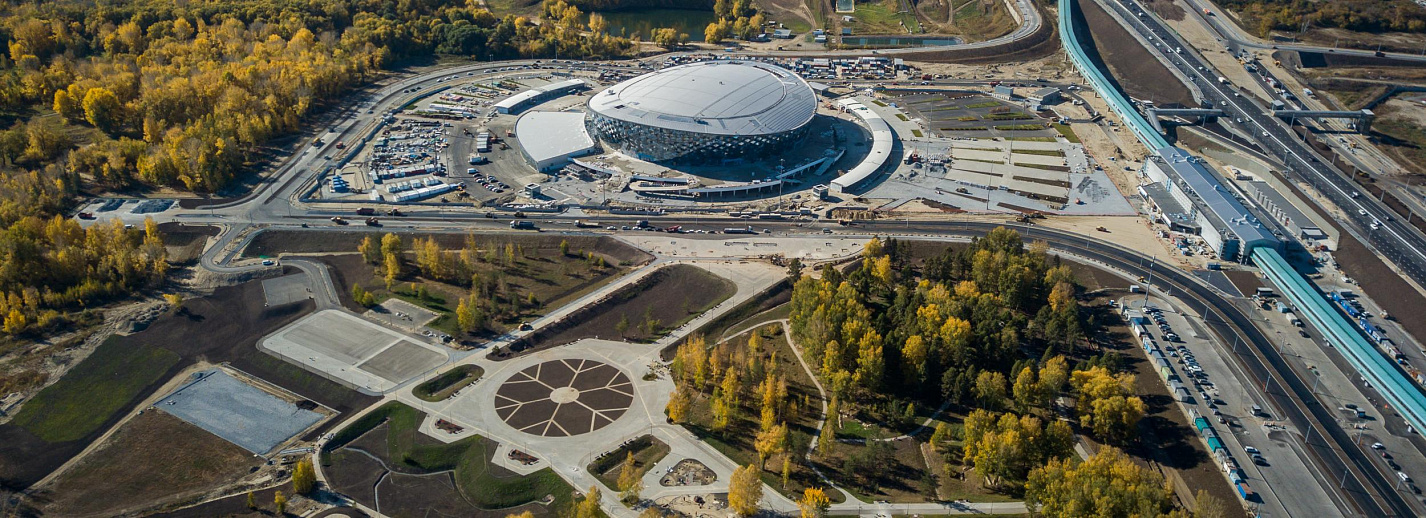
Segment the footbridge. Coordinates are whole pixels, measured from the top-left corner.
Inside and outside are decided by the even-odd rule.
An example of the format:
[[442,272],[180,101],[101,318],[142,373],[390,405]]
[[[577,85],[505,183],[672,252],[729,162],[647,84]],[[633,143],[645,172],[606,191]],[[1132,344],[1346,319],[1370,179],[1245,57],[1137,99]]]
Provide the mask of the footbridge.
[[1291,120],[1296,119],[1351,119],[1356,121],[1355,127],[1358,133],[1368,134],[1375,117],[1375,113],[1368,109],[1363,109],[1358,111],[1299,110],[1273,110],[1273,115],[1279,118]]
[[1221,109],[1208,108],[1147,108],[1148,119],[1158,133],[1163,131],[1159,117],[1170,117],[1174,116],[1207,118],[1208,117],[1222,117],[1227,115]]
[[1211,108],[1155,108],[1148,110],[1151,116],[1187,116],[1210,117],[1219,117],[1226,116],[1225,112],[1219,109]]
[[1251,254],[1254,262],[1274,285],[1278,287],[1313,327],[1320,331],[1378,391],[1412,428],[1419,431],[1426,428],[1426,395],[1394,363],[1387,359],[1363,333],[1327,301],[1325,297],[1290,266],[1275,250],[1268,248],[1255,248]]

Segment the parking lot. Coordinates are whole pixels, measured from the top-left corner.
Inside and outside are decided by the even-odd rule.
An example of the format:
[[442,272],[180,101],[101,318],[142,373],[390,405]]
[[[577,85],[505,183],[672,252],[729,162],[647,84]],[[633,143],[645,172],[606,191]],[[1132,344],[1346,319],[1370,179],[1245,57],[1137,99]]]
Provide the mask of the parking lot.
[[1249,503],[1274,516],[1295,516],[1309,510],[1337,509],[1337,505],[1321,487],[1332,487],[1304,462],[1301,431],[1288,429],[1275,419],[1276,410],[1265,403],[1255,384],[1230,357],[1236,344],[1220,344],[1206,333],[1197,323],[1162,298],[1137,295],[1124,299],[1132,307],[1142,309],[1151,322],[1146,326],[1189,393],[1188,401],[1180,402],[1183,407],[1206,417],[1224,445],[1224,453],[1241,471],[1241,475],[1262,501]]

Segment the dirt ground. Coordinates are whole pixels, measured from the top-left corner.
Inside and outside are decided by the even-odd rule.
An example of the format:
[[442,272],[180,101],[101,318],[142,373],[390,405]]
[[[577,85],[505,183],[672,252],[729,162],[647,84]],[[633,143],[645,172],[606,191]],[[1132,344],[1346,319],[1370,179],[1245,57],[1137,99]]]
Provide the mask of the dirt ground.
[[1099,60],[1106,64],[1113,80],[1130,96],[1141,99],[1150,99],[1161,105],[1176,104],[1186,106],[1196,106],[1191,91],[1116,21],[1096,3],[1091,0],[1079,0],[1080,9],[1092,40],[1086,51],[1097,54]]
[[[731,282],[695,266],[679,264],[662,268],[636,283],[621,288],[604,301],[593,304],[598,310],[576,312],[554,326],[563,328],[550,333],[539,333],[521,347],[513,347],[520,350],[538,350],[587,338],[597,337],[637,341],[649,341],[731,296],[737,289]],[[651,319],[657,322],[657,328],[651,333],[645,325]],[[618,330],[621,320],[626,321],[627,327],[622,334]]]
[[148,411],[123,425],[112,438],[45,488],[37,497],[50,500],[44,511],[48,514],[67,516],[110,516],[130,508],[145,508],[213,488],[224,482],[234,480],[246,472],[245,468],[258,465],[258,461],[244,449],[161,411]]
[[[256,510],[246,507],[247,497],[246,493],[238,494],[191,507],[174,511],[150,515],[150,518],[211,518],[215,517],[230,518],[270,518],[274,515],[272,511],[275,493],[280,489],[290,498],[292,493],[289,485],[276,487],[253,492],[254,500],[258,506]],[[359,511],[345,513],[354,518],[367,516]],[[293,506],[290,501],[289,512]]]
[[[135,401],[145,399],[175,374],[201,360],[213,363],[230,362],[233,367],[344,413],[369,405],[375,398],[364,396],[257,350],[255,344],[259,338],[309,312],[313,307],[310,301],[269,308],[265,305],[260,281],[217,289],[212,295],[185,301],[186,312],[179,314],[169,313],[159,318],[143,332],[115,338],[117,344],[146,344],[177,353],[182,359],[155,383],[143,388]],[[0,478],[8,485],[24,487],[34,483],[77,454],[133,408],[132,403],[111,417],[95,433],[80,440],[61,443],[48,443],[19,427],[7,424],[0,427]],[[322,433],[338,420],[333,420],[313,431],[309,437]]]
[[189,226],[180,224],[166,223],[159,225],[159,229],[164,239],[170,263],[178,265],[195,263],[201,255],[210,238],[219,234],[220,228],[213,226]]
[[[243,257],[278,256],[284,253],[305,254],[355,252],[362,239],[369,235],[380,239],[380,232],[345,231],[303,232],[275,230],[260,233],[243,252]],[[611,259],[629,264],[638,264],[651,260],[652,256],[642,251],[624,244],[612,238],[600,236],[567,236],[501,232],[489,233],[475,234],[478,243],[496,242],[501,244],[510,243],[520,246],[530,252],[556,250],[561,241],[568,241],[571,252],[586,251],[607,256]],[[433,234],[396,232],[408,246],[417,238],[424,239],[434,236],[444,249],[458,249],[464,246],[466,235],[455,233],[443,233]]]
[[930,475],[924,457],[921,453],[921,440],[910,438],[889,442],[891,456],[879,456],[872,461],[880,464],[879,470],[883,475],[873,480],[867,477],[866,472],[848,473],[843,469],[845,459],[869,447],[865,445],[836,442],[830,455],[819,455],[815,457],[820,470],[837,481],[843,488],[856,493],[865,500],[884,500],[897,503],[908,502],[924,502],[934,499],[935,485],[923,485],[923,479]]

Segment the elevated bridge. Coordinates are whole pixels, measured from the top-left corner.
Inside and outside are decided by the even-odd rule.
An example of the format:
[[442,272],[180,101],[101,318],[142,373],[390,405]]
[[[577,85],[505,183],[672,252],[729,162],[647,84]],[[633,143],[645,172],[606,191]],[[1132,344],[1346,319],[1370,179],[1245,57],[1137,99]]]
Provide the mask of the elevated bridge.
[[1226,113],[1219,109],[1207,108],[1147,108],[1148,120],[1153,126],[1156,131],[1163,132],[1163,127],[1159,117],[1163,116],[1165,117],[1180,116],[1187,117],[1194,116],[1202,118],[1226,116]]
[[1371,110],[1364,109],[1357,111],[1298,110],[1273,110],[1273,115],[1279,118],[1291,120],[1304,118],[1317,119],[1352,119],[1356,121],[1355,126],[1358,133],[1368,134],[1375,116]]

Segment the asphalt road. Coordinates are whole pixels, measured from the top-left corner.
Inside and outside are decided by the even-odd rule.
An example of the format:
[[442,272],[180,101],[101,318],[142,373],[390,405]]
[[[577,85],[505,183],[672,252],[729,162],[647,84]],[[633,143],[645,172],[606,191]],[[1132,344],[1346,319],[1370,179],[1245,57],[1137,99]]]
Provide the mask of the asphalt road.
[[[1151,270],[1153,259],[1137,252],[1063,231],[1004,223],[978,222],[908,222],[886,221],[858,222],[855,227],[843,228],[799,221],[753,220],[756,231],[770,231],[773,236],[820,234],[823,228],[835,228],[838,234],[912,234],[922,236],[980,236],[999,225],[1018,229],[1031,240],[1044,240],[1054,249],[1094,261],[1139,277],[1152,278],[1154,286],[1184,299],[1190,308],[1202,308],[1207,326],[1224,340],[1253,345],[1238,349],[1236,360],[1254,378],[1276,409],[1274,417],[1286,420],[1303,435],[1313,458],[1307,459],[1327,477],[1341,482],[1341,490],[1365,516],[1412,516],[1417,515],[1334,418],[1333,408],[1318,401],[1303,378],[1290,368],[1265,334],[1252,324],[1251,318],[1230,300],[1184,271],[1160,266]],[[509,216],[493,219],[477,214],[453,214],[417,211],[404,218],[391,218],[386,228],[326,225],[307,229],[312,231],[412,229],[455,232],[508,229]],[[676,225],[694,228],[717,229],[728,225],[727,221],[704,218],[631,216],[609,215],[598,218],[601,223],[622,225],[646,218],[661,228]],[[572,219],[558,215],[532,215],[529,219],[548,232],[588,233],[573,227]],[[321,214],[302,217],[322,221]]]
[[[1208,0],[1184,0],[1192,9],[1190,16],[1213,29],[1217,34],[1231,42],[1233,46],[1256,49],[1275,49],[1308,52],[1329,52],[1346,55],[1373,57],[1375,53],[1371,51],[1307,45],[1283,44],[1265,42],[1244,32],[1239,26],[1221,16],[1222,10]],[[1426,55],[1386,52],[1385,56],[1394,59],[1426,63]],[[1207,16],[1203,14],[1206,8],[1213,14]]]
[[[1237,360],[1259,383],[1280,413],[1274,417],[1285,419],[1306,437],[1305,441],[1314,458],[1310,459],[1330,478],[1341,481],[1343,491],[1365,516],[1416,516],[1417,512],[1407,504],[1378,471],[1365,452],[1355,445],[1348,433],[1339,426],[1330,405],[1324,405],[1315,398],[1308,384],[1291,369],[1261,330],[1251,323],[1251,317],[1231,301],[1183,271],[1171,268],[1149,269],[1154,263],[1150,257],[1115,246],[1057,230],[1014,226],[1031,239],[1044,240],[1054,249],[1061,250],[1105,264],[1122,271],[1152,279],[1155,287],[1172,293],[1203,311],[1205,323],[1225,341],[1238,340],[1253,346],[1239,349]],[[989,223],[959,223],[964,230],[949,230],[954,234],[981,234],[998,225]]]
[[[1241,126],[1269,153],[1279,158],[1289,168],[1284,174],[1305,180],[1347,214],[1344,224],[1354,229],[1356,234],[1418,283],[1426,284],[1426,238],[1415,229],[1395,219],[1391,210],[1368,195],[1361,195],[1359,188],[1345,174],[1321,160],[1309,146],[1301,142],[1285,123],[1272,115],[1271,110],[1257,104],[1233,85],[1220,83],[1217,72],[1210,63],[1198,56],[1192,47],[1167,28],[1155,15],[1132,0],[1108,0],[1109,4],[1129,20],[1130,28],[1149,40],[1164,42],[1163,46],[1147,48],[1166,57],[1200,87],[1207,99],[1235,120],[1242,119]],[[1172,53],[1169,48],[1182,47],[1183,53]],[[1375,223],[1379,229],[1370,228]]]

